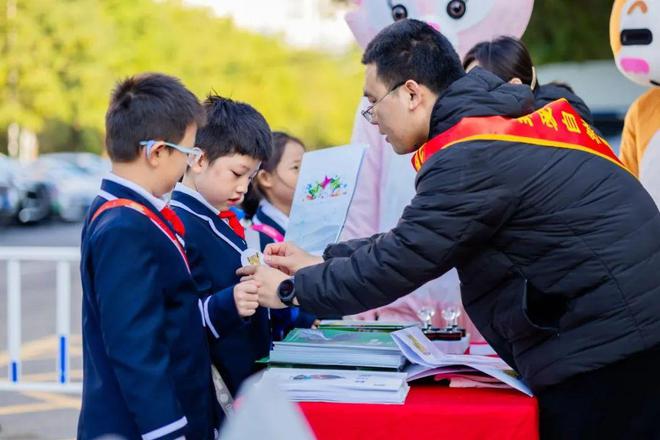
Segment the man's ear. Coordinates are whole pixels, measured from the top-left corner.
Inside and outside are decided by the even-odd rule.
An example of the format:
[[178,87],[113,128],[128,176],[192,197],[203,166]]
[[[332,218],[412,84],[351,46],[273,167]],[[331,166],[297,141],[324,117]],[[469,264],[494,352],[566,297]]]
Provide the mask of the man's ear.
[[413,110],[420,105],[424,97],[423,94],[424,90],[420,84],[413,80],[408,80],[402,87],[404,93],[408,94],[408,104],[409,110]]
[[263,170],[259,170],[256,176],[255,177],[255,181],[258,182],[259,186],[264,189],[271,189],[273,186],[273,177],[271,173],[267,171]]

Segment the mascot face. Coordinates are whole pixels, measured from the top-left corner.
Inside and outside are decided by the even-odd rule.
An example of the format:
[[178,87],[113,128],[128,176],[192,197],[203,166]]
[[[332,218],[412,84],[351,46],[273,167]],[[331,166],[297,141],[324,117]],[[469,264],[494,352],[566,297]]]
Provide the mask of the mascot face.
[[610,41],[617,66],[622,73],[634,82],[647,86],[651,85],[660,87],[660,0],[615,0],[610,21]]
[[461,58],[476,43],[503,35],[520,38],[528,24],[533,7],[533,0],[368,0],[355,0],[359,8],[347,14],[346,20],[359,44],[364,48],[380,30],[399,19],[406,18],[413,18],[425,21],[437,29],[450,40]]

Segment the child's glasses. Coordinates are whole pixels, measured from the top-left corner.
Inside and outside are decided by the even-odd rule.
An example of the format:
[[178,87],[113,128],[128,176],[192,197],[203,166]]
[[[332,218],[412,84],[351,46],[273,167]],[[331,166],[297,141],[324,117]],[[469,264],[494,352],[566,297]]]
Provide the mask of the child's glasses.
[[191,147],[193,148],[186,147],[176,144],[163,141],[149,140],[147,141],[140,141],[139,145],[145,147],[145,153],[148,159],[150,155],[153,148],[157,143],[161,143],[166,146],[170,147],[187,155],[187,162],[189,166],[191,166],[198,161],[202,154],[202,150],[197,147]]

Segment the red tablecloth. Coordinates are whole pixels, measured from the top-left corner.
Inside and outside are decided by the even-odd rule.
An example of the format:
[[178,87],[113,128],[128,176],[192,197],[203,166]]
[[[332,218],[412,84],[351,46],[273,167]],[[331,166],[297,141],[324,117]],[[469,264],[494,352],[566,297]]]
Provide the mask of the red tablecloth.
[[319,440],[338,439],[344,440],[393,439],[417,439],[431,440],[435,439],[476,440],[492,439],[503,440],[538,440],[538,412],[536,399],[524,395],[516,391],[500,389],[453,388],[437,385],[413,385],[404,405],[337,404],[333,403],[301,403],[300,406],[314,432]]

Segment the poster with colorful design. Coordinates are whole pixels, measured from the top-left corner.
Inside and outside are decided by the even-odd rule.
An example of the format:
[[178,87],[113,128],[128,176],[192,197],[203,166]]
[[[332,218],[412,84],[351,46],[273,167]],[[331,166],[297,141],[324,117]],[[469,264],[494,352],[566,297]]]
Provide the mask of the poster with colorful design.
[[366,148],[366,145],[351,144],[342,146],[307,152],[303,157],[301,169],[294,195],[290,218],[285,240],[293,242],[308,252],[321,254],[327,245],[336,242],[342,230],[355,189],[358,174]]

